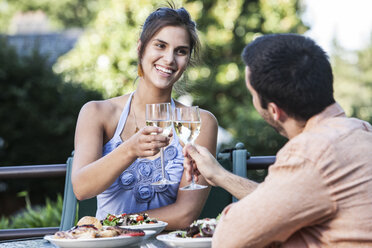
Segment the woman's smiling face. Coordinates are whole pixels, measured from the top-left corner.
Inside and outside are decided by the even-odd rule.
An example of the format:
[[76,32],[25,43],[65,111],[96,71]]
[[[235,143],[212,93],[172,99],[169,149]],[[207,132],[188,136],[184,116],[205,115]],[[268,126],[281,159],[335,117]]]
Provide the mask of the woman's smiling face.
[[174,83],[179,79],[186,68],[190,59],[190,38],[186,29],[179,26],[166,26],[154,35],[146,46],[143,57],[141,60],[141,64],[143,71],[145,81],[152,83],[156,87],[162,89],[166,89],[173,86]]

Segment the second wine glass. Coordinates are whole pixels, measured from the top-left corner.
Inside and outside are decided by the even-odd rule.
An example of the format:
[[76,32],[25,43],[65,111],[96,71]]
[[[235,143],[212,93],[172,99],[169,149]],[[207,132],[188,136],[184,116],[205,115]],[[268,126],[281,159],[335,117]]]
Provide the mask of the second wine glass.
[[[199,110],[198,106],[193,106],[189,107],[174,108],[173,118],[173,122],[174,128],[177,134],[177,135],[184,144],[184,145],[189,144],[193,144],[200,132],[201,122]],[[184,190],[191,190],[202,189],[207,188],[207,186],[194,183],[194,176],[192,174],[192,180],[190,184],[179,189]]]
[[[172,129],[172,120],[171,115],[172,115],[170,103],[158,103],[154,104],[146,104],[146,126],[154,126],[159,127],[163,129],[161,135],[168,136]],[[162,146],[160,149],[161,162],[162,180],[152,183],[152,185],[157,185],[174,184],[179,183],[166,179],[165,174],[164,153],[164,149]]]

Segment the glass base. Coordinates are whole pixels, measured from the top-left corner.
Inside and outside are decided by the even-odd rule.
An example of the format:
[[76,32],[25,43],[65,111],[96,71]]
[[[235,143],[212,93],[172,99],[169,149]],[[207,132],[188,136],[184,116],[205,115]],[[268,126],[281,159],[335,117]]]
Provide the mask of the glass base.
[[151,185],[161,185],[176,184],[180,182],[176,182],[165,179],[162,179],[159,181],[151,183]]
[[180,190],[195,190],[207,188],[209,186],[197,184],[196,183],[192,183],[184,187],[180,188]]

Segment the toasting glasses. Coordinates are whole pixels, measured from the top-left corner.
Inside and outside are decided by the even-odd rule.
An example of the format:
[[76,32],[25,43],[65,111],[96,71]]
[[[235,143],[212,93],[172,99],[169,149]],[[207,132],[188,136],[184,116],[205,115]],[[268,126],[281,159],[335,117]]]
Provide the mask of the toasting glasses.
[[[171,115],[172,115],[170,103],[159,103],[155,104],[146,104],[146,126],[152,126],[161,127],[163,130],[162,135],[167,136],[169,135],[172,129],[172,120]],[[152,183],[152,185],[156,185],[173,184],[178,183],[178,182],[171,181],[165,178],[164,152],[164,149],[163,146],[160,150],[161,158],[162,180]]]
[[[198,106],[193,106],[189,107],[174,108],[173,118],[173,122],[174,128],[178,136],[185,145],[189,143],[193,144],[200,132],[201,122],[199,110]],[[190,184],[179,189],[183,190],[193,190],[206,188],[207,186],[203,185],[195,184],[193,174],[192,176],[192,180]]]

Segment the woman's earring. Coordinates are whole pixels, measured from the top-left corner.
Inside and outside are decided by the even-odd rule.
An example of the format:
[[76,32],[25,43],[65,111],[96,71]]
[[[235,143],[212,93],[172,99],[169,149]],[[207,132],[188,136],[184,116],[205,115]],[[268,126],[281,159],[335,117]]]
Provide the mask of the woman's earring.
[[139,63],[138,68],[138,76],[141,77],[143,76],[143,73],[141,65]]

